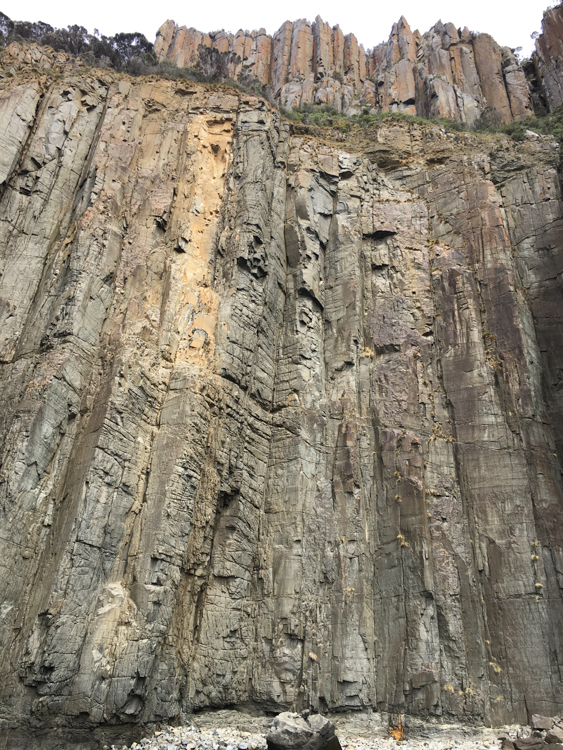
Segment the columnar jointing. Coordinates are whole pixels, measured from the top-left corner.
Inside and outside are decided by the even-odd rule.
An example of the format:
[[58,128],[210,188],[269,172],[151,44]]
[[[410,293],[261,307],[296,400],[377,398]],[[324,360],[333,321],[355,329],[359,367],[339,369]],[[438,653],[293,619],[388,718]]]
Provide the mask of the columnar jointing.
[[158,31],[155,51],[160,60],[169,59],[181,67],[197,65],[200,45],[231,54],[228,73],[233,79],[252,80],[269,85],[277,102],[288,108],[310,103],[323,104],[351,114],[359,112],[366,108],[374,112],[399,111],[424,117],[445,117],[472,125],[487,107],[498,124],[524,119],[533,113],[525,74],[512,51],[501,47],[487,34],[475,34],[466,29],[458,30],[450,23],[439,22],[427,33],[412,32],[404,16],[394,25],[388,41],[366,52],[353,34],[344,35],[338,25],[332,28],[318,16],[312,24],[303,19],[293,23],[287,22],[271,37],[264,31],[203,34],[195,29],[177,26],[169,20]]
[[[504,136],[447,133],[436,126],[386,122],[346,148],[290,133],[290,125],[262,100],[180,81],[129,79],[106,70],[82,76],[46,51],[32,54],[16,46],[0,54],[12,73],[0,98],[0,513],[1,637],[0,690],[2,733],[79,729],[172,719],[193,709],[244,704],[265,708],[374,709],[501,723],[527,720],[527,712],[560,713],[563,658],[562,377],[562,209],[557,149],[552,139],[532,136],[518,145]],[[292,27],[290,61],[301,50]],[[61,75],[36,73],[42,66]]]

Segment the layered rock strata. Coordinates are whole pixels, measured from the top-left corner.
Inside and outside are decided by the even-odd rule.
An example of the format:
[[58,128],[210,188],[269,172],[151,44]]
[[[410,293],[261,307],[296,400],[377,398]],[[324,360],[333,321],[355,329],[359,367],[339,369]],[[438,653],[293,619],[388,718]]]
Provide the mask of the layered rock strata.
[[466,29],[458,30],[451,24],[438,23],[427,33],[412,32],[404,16],[393,27],[388,42],[366,52],[353,34],[344,35],[338,26],[332,28],[318,16],[312,24],[303,19],[293,23],[287,22],[270,38],[264,30],[249,32],[203,34],[193,28],[179,27],[169,20],[159,29],[155,48],[158,58],[171,60],[180,66],[194,66],[197,62],[200,45],[231,53],[230,74],[232,78],[252,79],[271,86],[275,99],[286,108],[312,103],[329,105],[339,111],[358,112],[365,107],[374,112],[399,111],[426,117],[446,117],[472,125],[485,108],[492,110],[499,124],[524,119],[533,112],[525,75],[511,49],[500,47],[488,34],[475,34]]
[[138,726],[208,707],[249,704],[264,710],[373,708],[499,724],[527,720],[527,711],[553,715],[563,710],[563,537],[561,461],[563,447],[562,208],[556,144],[539,136],[516,145],[504,136],[474,136],[400,123],[354,132],[341,143],[290,134],[290,124],[260,99],[180,81],[126,78],[104,70],[82,75],[53,59],[44,74],[21,61],[16,47],[2,54],[0,197],[0,581],[0,733],[11,748],[47,743],[50,733],[124,725],[133,737]]

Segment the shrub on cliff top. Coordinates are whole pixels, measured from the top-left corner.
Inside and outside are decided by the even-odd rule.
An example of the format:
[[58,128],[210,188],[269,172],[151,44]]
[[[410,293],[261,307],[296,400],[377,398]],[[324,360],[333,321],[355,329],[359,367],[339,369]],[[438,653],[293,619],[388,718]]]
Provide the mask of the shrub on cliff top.
[[157,64],[152,45],[141,32],[119,33],[110,37],[102,36],[96,29],[92,35],[83,26],[73,25],[60,29],[43,22],[26,22],[14,21],[4,14],[0,12],[0,45],[6,45],[15,41],[33,43],[50,47],[56,51],[62,51],[73,56],[82,56],[88,65],[110,68],[120,71],[136,74],[135,68]]
[[535,117],[529,117],[524,120],[516,121],[506,124],[496,124],[482,115],[476,123],[474,130],[478,132],[503,133],[508,134],[515,142],[524,141],[526,138],[526,131],[531,131],[541,134],[554,136],[559,143],[563,148],[563,105],[556,108],[550,113],[542,113]]
[[[180,68],[170,61],[157,62],[152,44],[140,32],[120,33],[110,37],[102,35],[96,29],[92,35],[83,26],[73,25],[60,29],[43,22],[30,22],[14,21],[0,11],[0,47],[12,42],[37,43],[74,56],[80,56],[87,66],[109,68],[135,76],[152,74],[172,79],[185,78],[195,82],[214,83],[222,82],[254,95],[264,97],[273,104],[271,87],[259,83],[242,69],[236,81],[230,78],[231,73],[240,68],[241,59],[236,55],[200,45],[195,66]],[[348,116],[327,105],[309,103],[296,108],[287,109],[280,107],[282,114],[289,119],[320,127],[333,127],[344,132],[349,131],[352,125],[364,127],[391,120],[420,124],[432,123],[449,130],[468,130],[467,125],[445,118],[429,120],[401,112],[371,113],[365,106],[361,114]],[[500,123],[498,113],[489,107],[484,110],[472,130],[491,133],[504,132],[517,142],[526,139],[526,130],[554,136],[563,147],[563,105],[548,113],[537,111],[537,116],[504,125]],[[338,79],[340,74],[333,72],[332,76]],[[552,7],[563,6],[563,1]]]
[[241,63],[240,57],[230,52],[223,52],[201,45],[198,49],[198,58],[194,66],[180,67],[167,59],[159,63],[155,57],[153,45],[140,32],[122,33],[109,37],[102,35],[96,29],[92,35],[83,26],[73,25],[59,30],[43,22],[24,22],[14,21],[0,11],[0,47],[13,42],[34,43],[50,47],[57,51],[62,51],[75,57],[80,56],[88,67],[109,68],[135,76],[156,75],[171,79],[187,79],[195,82],[212,83],[222,82],[254,95],[264,97],[273,104],[273,97],[270,87],[248,77],[243,70],[236,81],[229,76]]

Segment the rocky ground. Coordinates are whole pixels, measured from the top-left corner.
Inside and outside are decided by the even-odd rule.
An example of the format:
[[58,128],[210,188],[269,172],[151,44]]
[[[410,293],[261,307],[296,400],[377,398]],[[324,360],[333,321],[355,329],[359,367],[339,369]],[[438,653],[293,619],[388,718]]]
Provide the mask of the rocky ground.
[[[546,732],[533,731],[531,727],[516,725],[496,729],[450,724],[430,723],[407,717],[405,723],[405,732],[403,741],[397,741],[388,734],[388,717],[377,714],[332,717],[343,750],[497,750],[507,744],[507,740],[515,742],[518,750],[519,740],[524,740],[523,744],[531,750],[539,750],[545,743]],[[190,724],[177,727],[168,726],[150,736],[132,744],[129,748],[119,745],[104,746],[103,750],[173,750],[180,747],[189,750],[261,750],[267,747],[266,738],[271,722],[271,717],[250,717],[234,711],[219,712],[199,714],[189,718]]]

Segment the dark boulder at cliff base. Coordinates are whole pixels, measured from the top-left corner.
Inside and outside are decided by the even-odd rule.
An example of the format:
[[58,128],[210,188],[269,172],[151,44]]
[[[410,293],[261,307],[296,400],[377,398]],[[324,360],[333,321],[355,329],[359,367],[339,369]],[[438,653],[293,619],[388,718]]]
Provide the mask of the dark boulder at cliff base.
[[295,713],[285,712],[280,714],[274,719],[269,732],[266,737],[269,750],[341,750],[341,745],[335,733],[335,727],[329,720],[319,714],[311,714],[306,713],[302,715]]

